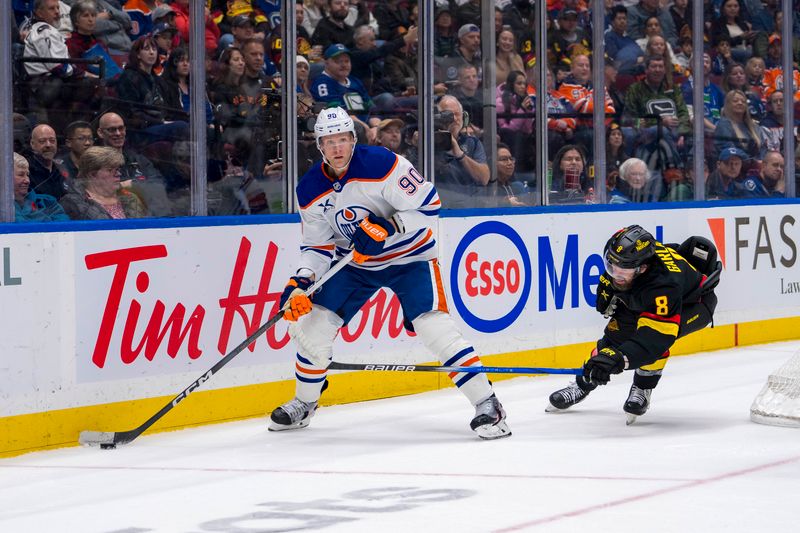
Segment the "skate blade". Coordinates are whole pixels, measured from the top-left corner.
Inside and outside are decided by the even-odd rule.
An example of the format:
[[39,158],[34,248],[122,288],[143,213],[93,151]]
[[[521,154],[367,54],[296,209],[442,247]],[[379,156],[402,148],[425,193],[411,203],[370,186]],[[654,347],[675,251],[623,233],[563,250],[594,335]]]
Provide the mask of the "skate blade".
[[268,427],[268,431],[273,431],[273,432],[290,430],[299,429],[303,428],[309,425],[310,417],[307,418],[295,424],[285,425],[279,424],[273,421],[270,421],[270,425]]
[[555,406],[551,403],[548,403],[547,407],[545,408],[545,412],[551,413],[560,412],[564,411],[566,409],[562,409]]
[[629,426],[635,423],[638,417],[638,415],[630,414],[631,413],[626,413],[626,426]]
[[486,440],[494,440],[511,436],[511,432],[508,426],[504,420],[502,420],[493,426],[489,424],[478,427],[474,430],[481,439]]

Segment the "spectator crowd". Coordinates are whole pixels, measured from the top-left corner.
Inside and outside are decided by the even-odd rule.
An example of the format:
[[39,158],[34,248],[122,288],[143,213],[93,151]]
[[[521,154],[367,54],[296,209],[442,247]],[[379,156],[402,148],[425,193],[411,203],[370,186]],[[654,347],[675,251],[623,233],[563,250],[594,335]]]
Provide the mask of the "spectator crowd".
[[[544,88],[535,86],[534,0],[485,0],[494,2],[495,55],[491,64],[482,57],[482,0],[434,0],[434,51],[419,50],[419,4],[413,0],[307,0],[295,2],[297,56],[292,58],[297,74],[299,174],[320,158],[313,140],[313,118],[323,107],[342,106],[354,117],[361,143],[385,146],[417,163],[418,53],[434,54],[435,179],[445,208],[536,205],[544,187],[552,203],[595,203],[594,174],[606,175],[606,199],[611,203],[677,201],[694,199],[693,145],[701,141],[705,149],[705,198],[785,197],[784,159],[800,155],[782,153],[785,132],[797,136],[800,113],[800,17],[793,17],[792,48],[794,95],[784,95],[782,13],[776,0],[704,0],[702,24],[692,24],[692,4],[687,0],[547,0],[547,75]],[[192,61],[188,51],[190,0],[11,0],[14,17],[14,189],[18,221],[106,219],[187,215],[190,206],[189,79]],[[281,0],[206,0],[202,25],[205,46],[208,203],[210,215],[283,212],[280,65],[283,60],[280,21]],[[606,142],[606,169],[594,169],[592,54],[603,53]],[[545,94],[548,176],[535,176],[535,101]],[[592,43],[592,9],[604,9],[603,43]],[[699,82],[691,70],[694,54],[702,54],[703,68]],[[695,82],[703,83],[703,107],[692,102]],[[703,50],[693,50],[692,31],[703,31]],[[693,139],[693,120],[703,120],[704,139]],[[496,124],[484,123],[485,107],[496,106]],[[795,124],[784,124],[784,106],[794,108]],[[489,142],[497,143],[496,160],[490,161]],[[800,11],[800,0],[793,0],[793,13]]]

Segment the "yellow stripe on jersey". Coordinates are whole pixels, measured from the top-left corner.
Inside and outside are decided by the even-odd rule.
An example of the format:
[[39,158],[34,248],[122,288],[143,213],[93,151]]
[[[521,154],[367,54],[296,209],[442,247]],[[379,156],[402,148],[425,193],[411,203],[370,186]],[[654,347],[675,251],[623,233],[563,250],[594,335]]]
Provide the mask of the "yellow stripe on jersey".
[[679,325],[673,322],[664,322],[641,316],[637,323],[637,329],[646,327],[668,336],[677,337],[679,330]]

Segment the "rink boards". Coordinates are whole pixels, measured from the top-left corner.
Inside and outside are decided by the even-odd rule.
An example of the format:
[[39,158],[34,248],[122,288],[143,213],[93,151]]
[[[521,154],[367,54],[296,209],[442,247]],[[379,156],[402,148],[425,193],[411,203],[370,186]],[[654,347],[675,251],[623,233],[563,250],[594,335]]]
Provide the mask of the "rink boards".
[[[272,316],[285,281],[295,271],[301,230],[296,216],[249,219],[209,219],[210,226],[198,226],[198,219],[148,222],[130,230],[107,226],[66,225],[63,232],[4,234],[1,316],[5,333],[0,341],[0,455],[74,444],[81,429],[124,430],[136,427]],[[650,230],[663,242],[679,242],[693,233],[715,241],[725,266],[714,327],[680,342],[676,354],[800,337],[800,269],[797,265],[800,236],[800,204],[787,202],[756,205],[733,204],[672,209],[610,211],[603,207],[481,211],[479,217],[453,213],[437,222],[441,264],[451,310],[466,338],[474,344],[487,364],[522,366],[578,366],[605,323],[593,307],[597,280],[603,269],[601,253],[607,238],[620,226],[637,223]],[[153,427],[158,430],[262,415],[293,395],[294,351],[281,322]],[[399,303],[390,292],[377,293],[341,334],[334,347],[335,359],[344,362],[411,364],[433,360],[417,340],[403,329]],[[333,375],[322,403],[342,403],[418,392],[451,385],[446,375],[355,373]]]

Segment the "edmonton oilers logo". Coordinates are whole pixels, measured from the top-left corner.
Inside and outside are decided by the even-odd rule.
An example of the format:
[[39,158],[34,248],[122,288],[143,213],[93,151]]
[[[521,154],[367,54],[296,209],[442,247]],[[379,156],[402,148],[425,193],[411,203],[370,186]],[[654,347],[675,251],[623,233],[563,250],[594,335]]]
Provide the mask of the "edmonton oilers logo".
[[359,222],[367,216],[373,214],[370,210],[362,206],[350,206],[337,211],[334,218],[334,222],[340,234],[349,240],[352,239],[354,233],[357,227]]

